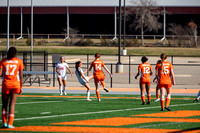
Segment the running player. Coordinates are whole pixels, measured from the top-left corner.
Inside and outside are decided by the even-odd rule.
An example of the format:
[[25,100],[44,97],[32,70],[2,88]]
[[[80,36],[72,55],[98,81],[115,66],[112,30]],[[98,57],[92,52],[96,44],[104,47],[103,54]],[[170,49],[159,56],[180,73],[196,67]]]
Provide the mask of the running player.
[[[141,75],[140,80],[140,88],[142,103],[142,105],[149,104],[149,105],[151,104],[150,100],[151,101],[150,84],[151,84],[150,77],[153,73],[152,72],[152,68],[150,64],[145,62],[149,61],[147,60],[149,59],[145,56],[144,55],[141,59],[142,65],[141,63],[138,67],[138,72],[136,76],[135,77],[136,80],[138,76]],[[148,101],[149,102],[145,103],[145,93],[144,95],[145,90],[146,89]]]
[[196,98],[193,102],[198,102],[200,97],[200,91],[199,91]]
[[[67,68],[70,73],[72,77],[73,76],[72,72],[69,67],[67,63],[64,61],[64,57],[62,55],[60,58],[60,62],[58,63],[56,67],[57,77],[59,85],[59,91],[61,96],[64,92],[64,95],[67,95],[66,90],[66,80],[67,78],[66,71]],[[64,86],[63,87],[62,89],[62,82]]]
[[82,62],[81,61],[77,61],[75,64],[75,71],[77,78],[80,83],[80,84],[84,85],[87,89],[87,101],[91,101],[90,96],[90,87],[88,83],[89,83],[89,82],[93,77],[93,75],[87,76],[86,76],[83,74],[87,72],[87,70],[83,72],[82,67]]
[[[3,128],[14,128],[13,124],[14,120],[15,102],[16,104],[17,96],[18,94],[22,94],[23,73],[24,66],[22,60],[15,57],[17,55],[17,51],[15,47],[10,47],[7,53],[7,58],[2,59],[0,63],[0,76],[4,75],[3,76],[2,87],[2,116]],[[9,107],[8,124],[7,121],[7,108],[9,102]]]
[[[169,107],[171,96],[171,84],[175,85],[175,81],[174,76],[173,68],[172,64],[166,61],[167,57],[167,56],[164,52],[162,55],[161,53],[160,59],[161,57],[161,62],[157,64],[155,70],[156,68],[156,76],[158,83],[158,88],[160,88],[160,92],[161,96],[160,97],[161,111],[164,111],[164,108],[168,110],[168,111],[172,111],[171,110]],[[165,98],[164,97],[165,93],[164,89],[165,89],[167,93],[166,102],[166,106],[164,107],[165,102]]]
[[100,60],[100,54],[98,53],[95,54],[95,59],[91,64],[89,70],[90,72],[93,67],[93,73],[96,90],[96,94],[98,99],[98,101],[102,101],[100,100],[99,89],[99,82],[101,83],[103,87],[106,92],[110,92],[109,91],[105,86],[105,83],[104,82],[105,76],[102,70],[102,66],[109,74],[111,78],[112,76],[110,72],[105,65],[103,61]]

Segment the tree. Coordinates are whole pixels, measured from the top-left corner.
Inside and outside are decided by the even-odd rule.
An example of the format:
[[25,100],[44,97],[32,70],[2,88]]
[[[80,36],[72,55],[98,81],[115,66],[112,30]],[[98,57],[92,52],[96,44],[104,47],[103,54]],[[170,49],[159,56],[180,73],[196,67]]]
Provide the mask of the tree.
[[153,0],[132,0],[133,6],[134,7],[131,7],[128,13],[129,16],[133,14],[135,14],[135,18],[130,26],[136,30],[140,29],[141,33],[142,46],[143,45],[144,47],[144,33],[147,31],[152,31],[159,32],[157,31],[161,28],[162,24],[158,21],[160,17],[161,13],[161,12],[158,7],[155,6],[157,5],[156,2]]

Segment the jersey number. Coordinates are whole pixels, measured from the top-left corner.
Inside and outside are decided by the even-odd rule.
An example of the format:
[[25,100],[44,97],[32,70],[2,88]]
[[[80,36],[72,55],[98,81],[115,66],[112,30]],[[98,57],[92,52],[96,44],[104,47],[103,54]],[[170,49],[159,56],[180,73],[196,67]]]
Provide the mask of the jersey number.
[[150,67],[145,67],[143,68],[144,72],[144,74],[147,73],[145,74],[150,73]]
[[167,74],[169,73],[169,68],[168,70],[169,66],[164,66],[164,71],[163,69],[161,74],[164,74],[162,73]]
[[[7,64],[6,67],[6,73],[4,74],[9,75],[14,75],[14,73],[17,67],[17,65],[13,65]],[[9,73],[9,71],[11,68],[11,73]]]
[[95,64],[95,70],[101,70],[101,64]]

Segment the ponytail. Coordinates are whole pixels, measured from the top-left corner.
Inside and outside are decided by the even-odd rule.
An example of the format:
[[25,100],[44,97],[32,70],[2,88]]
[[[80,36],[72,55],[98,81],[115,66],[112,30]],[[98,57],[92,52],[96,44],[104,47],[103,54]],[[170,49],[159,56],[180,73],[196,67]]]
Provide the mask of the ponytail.
[[164,60],[168,59],[167,58],[167,54],[166,53],[162,53],[160,57],[161,59],[161,67],[163,72],[164,70],[164,65],[163,64]]
[[77,61],[75,64],[75,68],[76,70],[79,74],[80,76],[80,72],[78,68],[80,63],[81,63],[81,61]]

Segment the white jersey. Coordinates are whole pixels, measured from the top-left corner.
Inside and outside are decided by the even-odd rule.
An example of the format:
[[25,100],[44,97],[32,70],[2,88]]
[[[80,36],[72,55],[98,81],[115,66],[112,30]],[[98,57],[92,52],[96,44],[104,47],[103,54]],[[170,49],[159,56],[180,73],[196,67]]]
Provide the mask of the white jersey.
[[56,67],[58,70],[58,72],[62,75],[57,75],[60,77],[66,77],[66,69],[69,67],[67,63],[64,62],[64,63],[59,62]]
[[84,85],[88,82],[86,81],[85,80],[79,73],[80,72],[81,73],[83,73],[84,77],[88,80],[90,79],[88,77],[84,75],[83,71],[80,67],[78,68],[79,72],[77,70],[75,70],[76,75],[79,82],[83,85]]

